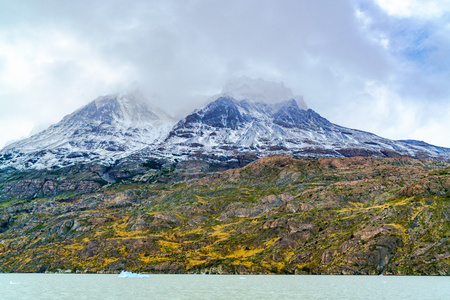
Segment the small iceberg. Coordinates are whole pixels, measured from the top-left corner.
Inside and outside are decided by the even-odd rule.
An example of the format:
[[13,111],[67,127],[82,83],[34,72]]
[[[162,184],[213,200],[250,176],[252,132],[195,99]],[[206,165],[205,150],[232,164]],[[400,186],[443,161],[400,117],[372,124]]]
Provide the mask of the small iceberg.
[[149,276],[147,275],[125,271],[121,271],[121,272],[118,277],[121,278],[149,278]]

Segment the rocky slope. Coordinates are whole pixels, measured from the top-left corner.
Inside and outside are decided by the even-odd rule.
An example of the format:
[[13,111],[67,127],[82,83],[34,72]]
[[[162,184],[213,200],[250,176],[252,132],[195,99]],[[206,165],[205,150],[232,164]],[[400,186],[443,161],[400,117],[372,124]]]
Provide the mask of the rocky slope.
[[[128,168],[128,174],[112,173],[122,181],[114,183],[102,182],[98,170],[93,167],[63,172],[40,170],[33,180],[42,180],[47,187],[36,194],[23,194],[22,199],[0,201],[0,271],[7,272],[118,272],[123,269],[139,272],[170,273],[215,273],[264,274],[268,273],[307,274],[379,274],[450,275],[450,166],[444,162],[397,158],[319,158],[303,159],[292,156],[278,156],[259,159],[242,168],[207,174],[208,165],[201,161],[162,165],[154,161]],[[23,179],[16,173],[3,174],[4,185],[16,186]],[[52,187],[66,187],[68,192],[51,196]],[[21,174],[29,179],[32,174]],[[86,187],[84,181],[92,183]]]

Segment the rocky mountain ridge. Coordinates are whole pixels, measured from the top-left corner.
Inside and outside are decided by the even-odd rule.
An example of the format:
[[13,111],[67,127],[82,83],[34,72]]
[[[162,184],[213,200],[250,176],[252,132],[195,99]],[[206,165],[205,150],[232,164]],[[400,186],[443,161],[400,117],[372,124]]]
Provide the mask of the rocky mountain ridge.
[[395,141],[383,138],[370,133],[343,127],[330,122],[302,103],[298,105],[297,101],[293,99],[273,104],[243,100],[239,101],[226,95],[221,97],[199,110],[195,111],[177,123],[163,143],[159,145],[157,150],[149,149],[149,151],[168,158],[172,155],[210,158],[231,156],[230,153],[252,153],[259,157],[277,154],[292,154],[304,156],[323,157],[365,156],[392,157],[408,156],[418,158],[432,158],[447,161],[450,157],[450,149],[437,147],[418,141]]
[[435,146],[419,141],[395,141],[380,137],[374,134],[344,127],[334,124],[307,107],[301,97],[294,97],[290,91],[281,84],[271,84],[261,80],[252,81],[247,79],[226,86],[223,92],[214,101],[188,115],[176,123],[165,113],[150,106],[139,92],[100,97],[66,117],[58,123],[43,131],[28,138],[9,145],[0,151],[0,169],[11,168],[22,170],[29,169],[52,169],[81,164],[99,164],[109,166],[131,162],[144,162],[149,159],[170,162],[200,160],[230,168],[241,165],[239,157],[245,156],[244,161],[248,162],[260,157],[277,154],[290,154],[314,157],[344,157],[361,156],[394,157],[406,156],[425,159],[450,160],[450,149]]

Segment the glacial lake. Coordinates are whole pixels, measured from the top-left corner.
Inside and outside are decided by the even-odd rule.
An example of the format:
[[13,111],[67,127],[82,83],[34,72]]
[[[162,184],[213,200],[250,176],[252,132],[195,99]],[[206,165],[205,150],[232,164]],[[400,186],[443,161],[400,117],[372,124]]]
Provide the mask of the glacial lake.
[[149,275],[149,278],[118,278],[119,275],[76,274],[0,274],[0,299],[24,300],[29,299],[168,299],[318,299],[445,299],[450,299],[450,277],[415,276],[411,277],[395,276],[350,276],[256,275]]

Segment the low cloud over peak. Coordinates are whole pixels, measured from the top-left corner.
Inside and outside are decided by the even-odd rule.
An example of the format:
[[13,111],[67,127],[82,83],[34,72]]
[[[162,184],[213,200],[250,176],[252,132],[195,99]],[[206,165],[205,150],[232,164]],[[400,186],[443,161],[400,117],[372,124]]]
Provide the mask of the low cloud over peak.
[[267,101],[271,101],[272,92],[304,96],[309,107],[336,123],[373,132],[394,139],[420,139],[437,145],[450,146],[450,139],[446,133],[450,121],[450,66],[447,55],[450,48],[448,13],[432,13],[438,11],[449,12],[448,1],[424,1],[404,0],[409,12],[402,15],[398,13],[401,9],[386,1],[370,0],[318,1],[168,1],[81,1],[72,2],[48,1],[43,3],[32,1],[12,1],[0,14],[0,127],[0,145],[4,145],[6,141],[27,135],[35,126],[56,122],[69,113],[99,96],[122,90],[132,82],[137,81],[142,92],[155,104],[175,114],[180,114],[203,105],[208,97],[218,93],[230,78],[245,76],[281,83],[292,89],[292,93],[274,84],[267,93]]

